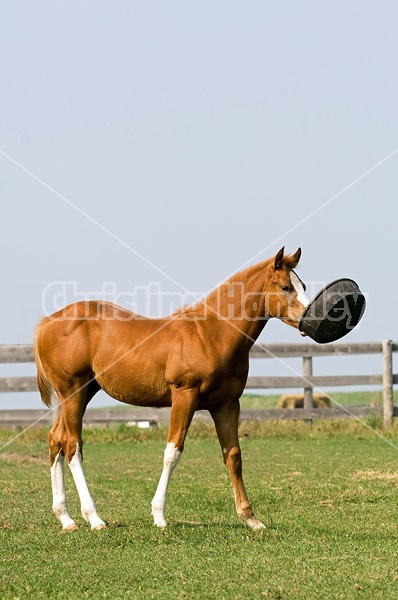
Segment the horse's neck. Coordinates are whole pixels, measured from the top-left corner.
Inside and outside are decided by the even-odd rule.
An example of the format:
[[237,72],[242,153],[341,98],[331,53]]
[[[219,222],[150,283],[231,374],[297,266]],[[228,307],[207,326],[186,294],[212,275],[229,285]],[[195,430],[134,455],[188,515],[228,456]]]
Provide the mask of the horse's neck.
[[260,334],[268,319],[266,308],[266,295],[265,291],[268,261],[250,268],[219,286],[207,299],[208,315],[211,311],[218,318],[226,340],[232,346],[249,349]]

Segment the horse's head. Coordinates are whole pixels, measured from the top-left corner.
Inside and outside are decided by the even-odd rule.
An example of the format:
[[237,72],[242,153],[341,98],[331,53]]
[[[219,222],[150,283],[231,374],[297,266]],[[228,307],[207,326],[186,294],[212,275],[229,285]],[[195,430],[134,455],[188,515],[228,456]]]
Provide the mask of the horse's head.
[[271,262],[267,289],[268,297],[268,311],[271,317],[275,317],[296,328],[305,309],[308,305],[309,301],[305,294],[305,285],[293,270],[297,265],[300,259],[301,253],[301,247],[293,255],[284,255],[284,247],[282,247]]

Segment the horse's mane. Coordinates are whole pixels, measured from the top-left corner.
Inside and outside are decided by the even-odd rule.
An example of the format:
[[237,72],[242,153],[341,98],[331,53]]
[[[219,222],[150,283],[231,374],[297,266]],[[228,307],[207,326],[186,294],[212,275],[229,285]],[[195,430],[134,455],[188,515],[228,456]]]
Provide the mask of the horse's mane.
[[[223,286],[226,288],[226,284],[244,283],[254,278],[261,272],[268,268],[274,259],[271,258],[236,273],[221,283],[204,298],[190,306],[184,305],[173,312],[172,316],[174,317],[179,315],[194,316],[202,316],[206,311],[206,305],[213,307],[219,298],[220,291],[220,287]],[[296,263],[291,255],[284,255],[281,269],[290,270],[296,267]]]

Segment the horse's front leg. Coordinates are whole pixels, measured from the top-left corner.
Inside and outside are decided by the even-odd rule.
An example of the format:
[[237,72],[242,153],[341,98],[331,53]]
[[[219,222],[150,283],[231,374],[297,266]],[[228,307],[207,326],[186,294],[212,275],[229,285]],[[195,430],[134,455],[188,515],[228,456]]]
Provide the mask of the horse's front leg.
[[189,388],[178,388],[172,387],[172,406],[171,410],[167,443],[164,453],[163,468],[156,492],[151,503],[152,514],[154,519],[154,525],[161,527],[166,527],[165,511],[167,496],[167,491],[172,474],[180,459],[184,446],[186,435],[194,413],[198,405],[197,396],[197,390]]
[[240,408],[238,399],[232,404],[223,405],[216,410],[211,412],[215,425],[222,452],[224,462],[228,470],[232,484],[236,508],[238,516],[253,530],[261,530],[266,526],[256,518],[248,499],[242,477],[242,466],[241,451],[239,443],[238,430],[239,414]]

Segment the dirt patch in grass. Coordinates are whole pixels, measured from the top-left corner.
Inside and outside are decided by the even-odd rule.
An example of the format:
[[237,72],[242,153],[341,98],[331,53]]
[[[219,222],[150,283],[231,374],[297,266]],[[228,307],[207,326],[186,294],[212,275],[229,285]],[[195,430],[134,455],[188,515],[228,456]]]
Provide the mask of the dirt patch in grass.
[[0,460],[5,460],[17,462],[32,462],[36,463],[47,464],[47,461],[44,461],[43,459],[33,455],[13,453],[0,453]]
[[379,470],[369,470],[365,471],[356,471],[352,476],[357,479],[368,480],[375,480],[373,479],[381,480],[394,481],[398,481],[398,472],[394,472],[388,471],[384,472]]

